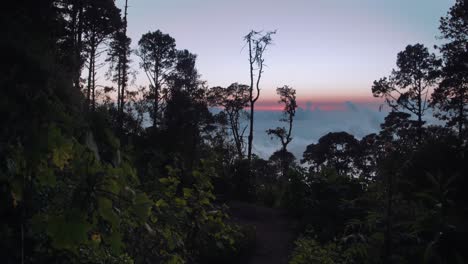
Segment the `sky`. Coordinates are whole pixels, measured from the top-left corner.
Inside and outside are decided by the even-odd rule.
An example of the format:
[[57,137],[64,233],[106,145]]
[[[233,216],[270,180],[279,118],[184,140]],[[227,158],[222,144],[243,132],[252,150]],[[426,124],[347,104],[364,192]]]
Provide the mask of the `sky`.
[[[265,133],[267,129],[282,125],[279,121],[281,105],[277,103],[276,88],[285,85],[296,88],[299,107],[293,130],[293,139],[288,148],[299,160],[306,146],[317,141],[322,136],[329,132],[345,131],[359,138],[371,133],[378,132],[387,112],[379,109],[383,102],[373,97],[371,91],[372,82],[389,74],[395,66],[397,54],[409,44],[422,43],[431,49],[437,42],[439,20],[453,4],[453,0],[255,0],[129,0],[128,32],[134,49],[142,34],[159,29],[175,38],[178,49],[186,49],[198,55],[197,67],[202,79],[207,81],[209,87],[218,86],[226,87],[233,82],[249,84],[248,56],[243,37],[251,30],[278,30],[273,38],[274,44],[266,51],[265,58],[266,67],[261,84],[262,94],[256,105],[257,113],[255,117],[254,138],[254,152],[266,159],[281,145]],[[144,73],[140,70],[136,85],[147,85]],[[437,123],[430,113],[426,118],[429,123]],[[138,57],[133,57],[134,68],[138,69]],[[122,8],[125,0],[117,0],[117,5]]]
[[[209,86],[227,86],[234,82],[249,83],[248,55],[242,38],[251,30],[277,30],[273,44],[265,54],[266,68],[261,82],[262,93],[258,109],[270,110],[279,109],[275,88],[285,85],[293,86],[297,91],[299,104],[304,108],[308,101],[323,109],[343,110],[342,103],[348,101],[364,105],[378,106],[370,91],[373,81],[389,74],[391,70],[395,66],[396,54],[409,44],[422,43],[429,47],[437,43],[439,18],[444,15],[455,0],[250,0],[129,0],[128,32],[133,41],[134,49],[142,34],[159,29],[175,38],[178,49],[187,49],[198,55],[197,67],[203,79],[207,81]],[[137,84],[146,85],[144,74],[140,73]],[[118,7],[123,8],[124,0],[117,0]],[[134,67],[138,68],[138,58],[134,58]]]

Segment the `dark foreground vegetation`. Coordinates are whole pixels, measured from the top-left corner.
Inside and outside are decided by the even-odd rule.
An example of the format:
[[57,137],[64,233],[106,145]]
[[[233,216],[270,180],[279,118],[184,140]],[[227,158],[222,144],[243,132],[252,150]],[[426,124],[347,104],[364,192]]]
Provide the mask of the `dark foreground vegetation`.
[[[278,87],[279,103],[284,106],[284,127],[269,129],[266,133],[279,142],[279,149],[267,161],[253,154],[254,108],[258,99],[266,51],[276,32],[251,32],[244,37],[251,80],[249,85],[235,83],[228,87],[206,87],[195,68],[196,56],[186,50],[178,50],[174,38],[160,31],[147,32],[138,42],[137,50],[130,50],[131,41],[127,36],[127,7],[118,10],[113,0],[17,0],[0,9],[1,40],[0,101],[0,263],[244,263],[255,249],[255,229],[268,229],[280,211],[265,211],[265,226],[256,226],[229,218],[229,208],[222,204],[235,200],[281,208],[289,214],[288,220],[290,232],[281,237],[298,237],[288,258],[290,263],[468,263],[468,224],[468,146],[468,10],[464,1],[458,0],[441,22],[440,31],[444,44],[437,48],[437,57],[421,44],[410,45],[397,55],[397,68],[387,77],[374,82],[372,94],[385,99],[391,110],[378,132],[359,139],[345,132],[331,132],[307,147],[300,162],[286,149],[291,141],[296,107],[296,91],[290,86]],[[136,88],[132,85],[136,70],[146,73],[150,86]],[[96,72],[105,65],[109,68],[107,77],[113,86],[101,86]],[[424,119],[433,113],[442,125],[427,124]],[[131,54],[138,54],[139,69],[131,68]]]

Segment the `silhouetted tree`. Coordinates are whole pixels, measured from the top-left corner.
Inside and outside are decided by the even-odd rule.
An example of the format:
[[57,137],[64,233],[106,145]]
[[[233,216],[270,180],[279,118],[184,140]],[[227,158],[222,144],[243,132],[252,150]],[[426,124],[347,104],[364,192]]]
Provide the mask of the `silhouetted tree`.
[[145,72],[150,83],[150,89],[149,98],[152,102],[152,108],[150,113],[153,123],[153,127],[157,128],[160,117],[162,93],[162,89],[167,83],[167,77],[173,68],[176,59],[175,40],[170,35],[162,33],[159,29],[158,31],[145,33],[138,42],[139,47],[137,53],[141,60],[140,66]]
[[280,141],[282,146],[280,152],[283,153],[282,166],[282,173],[283,177],[286,176],[289,165],[286,155],[287,155],[287,148],[288,144],[292,141],[292,136],[291,136],[294,118],[296,113],[297,104],[296,99],[296,91],[294,88],[287,86],[280,87],[275,90],[280,97],[279,103],[284,104],[283,117],[280,121],[287,123],[288,127],[279,127],[272,129],[267,130],[267,134],[272,136],[276,136]]
[[280,172],[280,176],[282,176],[284,181],[287,174],[287,169],[289,169],[289,166],[295,162],[296,158],[293,153],[283,149],[279,149],[281,150],[276,151],[270,156],[268,161],[269,161],[274,168],[276,173]]
[[[68,55],[69,55],[68,63],[72,74],[73,84],[77,90],[81,90],[81,85],[80,81],[82,70],[84,63],[83,33],[84,27],[84,11],[88,4],[89,0],[63,0],[59,1],[55,1],[58,9],[62,15],[64,26],[64,31],[61,42],[62,43],[62,47],[69,51]],[[61,55],[67,54],[65,53]]]
[[180,156],[184,166],[190,172],[194,166],[201,158],[201,147],[204,143],[205,137],[213,128],[212,123],[212,116],[208,109],[207,88],[204,82],[199,79],[199,75],[196,66],[196,55],[191,53],[187,50],[176,51],[174,65],[170,72],[168,72],[166,77],[167,87],[166,95],[167,107],[164,112],[164,116],[161,128],[165,141],[162,145],[166,145],[170,152]]
[[121,27],[120,10],[115,5],[114,0],[97,0],[93,1],[89,1],[85,7],[83,17],[84,22],[83,27],[85,50],[87,53],[88,82],[87,89],[87,108],[91,107],[94,111],[96,103],[95,97],[96,95],[95,91],[96,87],[96,70],[100,67],[96,64],[98,55],[99,56],[102,52],[98,50],[100,45]]
[[417,138],[419,126],[418,121],[411,120],[411,115],[407,113],[403,112],[391,111],[385,118],[383,123],[380,125],[381,129],[379,136],[380,144],[385,144],[385,151],[389,152],[392,151],[397,151],[400,153],[406,153],[410,152],[415,149],[418,138]]
[[380,139],[378,134],[373,133],[365,136],[359,141],[359,149],[356,155],[356,161],[358,169],[360,173],[360,177],[368,181],[374,180],[377,172],[377,165],[379,158],[382,154],[382,148],[380,143]]
[[334,133],[329,133],[319,139],[318,143],[309,145],[306,148],[303,155],[302,163],[307,163],[311,165],[310,170],[314,172],[319,172],[324,168],[334,168],[339,175],[356,176],[356,166],[355,157],[358,150],[359,141],[354,138],[354,136],[344,132],[332,132]]
[[226,115],[234,142],[236,149],[238,158],[241,159],[244,157],[244,144],[245,146],[244,133],[247,127],[246,125],[242,127],[241,120],[243,116],[247,117],[247,112],[243,109],[248,106],[249,98],[249,86],[236,83],[232,83],[228,88],[216,87],[211,88],[209,94],[209,101],[212,106],[218,106],[223,108],[223,111]]
[[126,90],[129,79],[129,72],[131,60],[130,61],[131,50],[130,46],[131,40],[127,35],[127,30],[128,0],[126,0],[125,3],[123,21],[120,28],[113,34],[113,38],[109,45],[108,56],[107,61],[111,63],[109,69],[109,74],[113,81],[117,83],[117,101],[118,125],[120,132],[118,133],[122,134],[124,114]]
[[197,55],[192,53],[187,50],[177,50],[175,54],[175,62],[173,70],[170,73],[167,78],[168,80],[169,95],[168,96],[176,90],[181,90],[185,91],[193,97],[197,97],[201,94],[196,94],[202,90],[199,89],[202,84],[199,79],[199,75],[195,65],[196,63]]
[[276,33],[276,31],[271,31],[264,33],[251,30],[244,38],[247,43],[249,55],[250,79],[249,99],[250,115],[248,142],[248,150],[247,157],[250,163],[252,157],[252,153],[254,124],[254,110],[255,104],[258,99],[260,95],[260,83],[263,71],[264,63],[264,53],[267,48],[272,42],[272,35]]
[[394,110],[403,110],[408,111],[417,116],[418,122],[418,134],[419,142],[422,138],[423,117],[429,106],[428,102],[429,90],[436,83],[439,72],[438,71],[440,62],[433,53],[429,53],[428,49],[421,44],[407,45],[404,51],[398,53],[397,60],[397,69],[392,71],[392,73],[387,79],[386,77],[374,82],[372,88],[372,92],[375,97],[383,97],[389,106]]
[[458,0],[445,17],[441,18],[440,29],[443,38],[448,42],[440,47],[443,57],[442,81],[432,95],[432,104],[439,110],[435,115],[441,119],[447,121],[448,126],[457,128],[460,139],[466,134],[466,127],[468,123],[468,22],[468,5],[466,1]]

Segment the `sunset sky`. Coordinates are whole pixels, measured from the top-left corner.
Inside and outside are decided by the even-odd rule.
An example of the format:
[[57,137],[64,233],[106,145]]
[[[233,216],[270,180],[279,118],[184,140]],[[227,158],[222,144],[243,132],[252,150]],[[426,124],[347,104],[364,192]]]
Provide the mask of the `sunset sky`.
[[[396,54],[409,44],[422,43],[431,48],[437,42],[439,18],[445,14],[454,1],[450,0],[261,0],[176,0],[165,1],[144,0],[129,0],[129,26],[128,31],[134,48],[143,33],[159,29],[175,38],[178,49],[187,49],[198,55],[197,67],[203,79],[207,81],[209,86],[226,86],[234,82],[249,83],[249,71],[247,57],[247,51],[244,47],[243,36],[251,30],[278,30],[278,34],[274,36],[274,43],[265,54],[267,67],[261,84],[263,91],[259,105],[260,109],[277,109],[275,88],[284,85],[289,85],[296,88],[300,106],[306,108],[309,101],[309,108],[313,109],[318,106],[322,110],[342,110],[343,102],[348,101],[358,104],[375,107],[380,103],[372,97],[370,89],[373,80],[388,75],[395,64]],[[145,78],[143,74],[137,84],[146,85]],[[117,0],[118,7],[123,8],[124,0]],[[138,58],[134,58],[134,67],[138,68]]]

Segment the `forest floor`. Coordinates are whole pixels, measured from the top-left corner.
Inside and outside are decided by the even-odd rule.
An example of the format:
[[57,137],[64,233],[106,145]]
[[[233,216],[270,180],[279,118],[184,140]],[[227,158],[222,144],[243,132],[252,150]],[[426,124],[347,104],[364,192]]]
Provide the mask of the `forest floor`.
[[293,229],[294,226],[292,221],[281,209],[270,208],[257,205],[239,202],[231,202],[229,204],[231,217],[234,222],[245,225],[255,226],[256,234],[256,246],[251,257],[248,262],[250,264],[287,264],[289,258],[295,237]]

